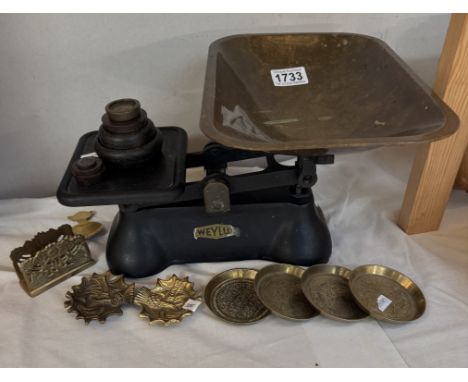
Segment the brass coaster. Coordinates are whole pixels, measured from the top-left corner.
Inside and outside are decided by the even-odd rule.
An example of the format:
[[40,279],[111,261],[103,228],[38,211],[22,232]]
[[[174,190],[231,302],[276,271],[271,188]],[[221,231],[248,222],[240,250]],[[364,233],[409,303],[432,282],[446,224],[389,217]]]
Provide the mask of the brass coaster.
[[316,265],[307,269],[304,273],[301,280],[302,289],[304,294],[310,303],[323,315],[336,320],[351,321],[359,320],[369,316],[369,314],[361,309],[355,301],[351,292],[348,282],[351,271],[347,268],[339,266],[327,265]]
[[186,304],[190,299],[197,300],[196,293],[193,287],[193,283],[189,281],[187,277],[180,279],[176,275],[172,275],[169,279],[158,279],[155,287],[151,290],[145,287],[139,288],[135,296],[134,304],[141,307],[140,317],[148,319],[150,324],[159,324],[168,325],[180,322],[183,318],[191,315],[193,310],[189,308]]
[[34,297],[75,274],[95,264],[95,260],[91,256],[90,252],[85,240],[82,236],[74,235],[72,229],[69,225],[63,225],[58,228],[39,233],[31,240],[26,241],[22,247],[17,248],[12,251],[10,256],[21,285],[30,296]]
[[351,291],[359,304],[364,309],[373,317],[377,319],[395,323],[401,323],[411,321],[417,319],[424,313],[426,305],[425,298],[418,286],[409,278],[403,274],[391,268],[380,265],[365,265],[357,268],[351,273],[349,283]]
[[109,272],[101,274],[93,273],[92,277],[84,277],[79,285],[72,286],[72,290],[66,293],[65,307],[68,308],[68,313],[77,312],[76,319],[84,319],[86,325],[93,320],[97,320],[103,323],[111,314],[122,315],[122,311],[121,306],[125,304],[132,304],[134,296],[135,285],[125,283],[122,276],[114,276]]
[[212,278],[205,289],[204,299],[208,307],[216,316],[225,321],[238,324],[248,324],[256,322],[267,316],[270,312],[262,303],[256,295],[254,285],[254,281],[257,271],[253,269],[239,268],[235,268],[221,273]]
[[282,264],[275,264],[266,267],[259,271],[255,279],[255,289],[258,296],[264,305],[274,313],[283,318],[294,320],[306,320],[320,314],[308,301],[304,295],[301,288],[301,278],[304,271],[302,268],[290,265]]

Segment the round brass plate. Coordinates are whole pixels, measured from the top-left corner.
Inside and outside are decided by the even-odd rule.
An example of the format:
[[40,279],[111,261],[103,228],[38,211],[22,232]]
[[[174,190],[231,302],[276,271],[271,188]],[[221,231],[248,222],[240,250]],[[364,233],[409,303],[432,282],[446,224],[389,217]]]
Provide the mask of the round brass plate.
[[85,237],[85,239],[88,239],[95,236],[103,230],[103,226],[101,223],[95,222],[91,222],[87,221],[87,222],[80,223],[72,227],[72,230],[75,235],[81,235]]
[[365,265],[357,268],[351,273],[349,281],[350,288],[355,298],[361,307],[370,313],[371,316],[377,319],[397,323],[401,323],[411,321],[417,319],[424,313],[426,305],[425,298],[418,286],[409,278],[403,274],[391,268],[380,265]]
[[235,268],[221,273],[215,276],[208,284],[205,289],[204,296],[205,303],[214,314],[223,320],[231,323],[244,324],[253,323],[262,319],[270,313],[268,309],[264,306],[255,293],[254,285],[254,281],[257,271],[253,269],[239,268]]
[[301,279],[302,291],[310,303],[324,316],[334,319],[348,321],[353,321],[362,319],[370,315],[361,309],[356,303],[350,290],[348,282],[351,271],[347,268],[339,266],[327,265],[316,265],[307,269],[304,273]]
[[266,267],[259,271],[255,279],[255,289],[258,296],[265,306],[277,315],[283,318],[294,320],[304,320],[309,319],[315,316],[319,313],[308,301],[304,295],[301,288],[301,278],[304,271],[302,268],[284,264],[275,264]]

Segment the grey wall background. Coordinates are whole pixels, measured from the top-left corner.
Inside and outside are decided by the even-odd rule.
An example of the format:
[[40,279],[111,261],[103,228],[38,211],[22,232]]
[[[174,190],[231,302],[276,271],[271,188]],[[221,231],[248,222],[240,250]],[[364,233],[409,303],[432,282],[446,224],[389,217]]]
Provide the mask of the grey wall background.
[[432,84],[450,15],[422,15],[402,14],[364,15],[324,14],[280,15],[258,14],[234,15],[224,14],[190,15],[4,15],[0,16],[0,198],[32,197],[53,195],[79,137],[85,132],[97,129],[105,104],[114,98],[129,97],[138,98],[156,125],[179,125],[188,131],[192,148],[199,148],[204,142],[198,126],[207,50],[210,43],[217,38],[231,34],[253,32],[353,32],[371,35],[385,40],[428,84]]

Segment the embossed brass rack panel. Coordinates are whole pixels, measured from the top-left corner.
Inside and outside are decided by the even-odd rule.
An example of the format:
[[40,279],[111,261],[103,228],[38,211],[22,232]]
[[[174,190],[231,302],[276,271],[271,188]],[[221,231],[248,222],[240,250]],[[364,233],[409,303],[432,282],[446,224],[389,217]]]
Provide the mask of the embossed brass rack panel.
[[51,229],[46,232],[40,232],[31,240],[25,242],[23,246],[15,249],[11,253],[10,257],[13,262],[15,270],[25,291],[32,297],[34,297],[75,274],[95,264],[95,260],[91,256],[89,249],[83,236],[73,234],[72,228],[68,225],[63,225],[56,229]]

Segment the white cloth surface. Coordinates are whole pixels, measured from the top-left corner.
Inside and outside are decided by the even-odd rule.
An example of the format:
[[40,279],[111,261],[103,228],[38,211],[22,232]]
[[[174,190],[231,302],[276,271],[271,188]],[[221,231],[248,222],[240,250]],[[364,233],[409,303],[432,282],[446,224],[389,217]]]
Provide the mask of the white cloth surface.
[[[272,315],[255,325],[241,326],[231,325],[216,319],[204,304],[191,316],[175,327],[148,326],[147,321],[138,317],[138,308],[131,306],[125,307],[123,316],[110,317],[104,325],[94,322],[87,326],[66,311],[63,305],[65,293],[75,284],[80,284],[81,276],[107,271],[104,251],[107,234],[91,240],[89,246],[97,264],[34,298],[30,298],[20,287],[9,257],[10,252],[40,231],[66,223],[66,217],[83,208],[62,207],[53,197],[41,199],[16,199],[0,201],[0,366],[49,367],[158,367],[162,366],[225,367],[281,367],[372,367],[377,366],[400,367],[468,366],[468,194],[454,190],[439,231],[407,237],[395,224],[403,196],[415,147],[394,147],[338,154],[334,166],[319,166],[317,185],[313,188],[316,201],[324,210],[332,236],[333,251],[330,263],[355,267],[362,264],[377,263],[393,267],[408,275],[420,286],[427,300],[427,310],[419,320],[403,325],[393,325],[369,319],[350,324],[319,317],[300,323],[287,321]],[[157,275],[136,281],[138,285],[151,285],[158,278],[172,275],[189,276],[197,289],[202,289],[212,276],[224,270],[239,266],[260,268],[268,263],[261,261],[190,264],[173,266]],[[97,206],[95,220],[102,222],[108,229],[117,210],[116,206]]]

